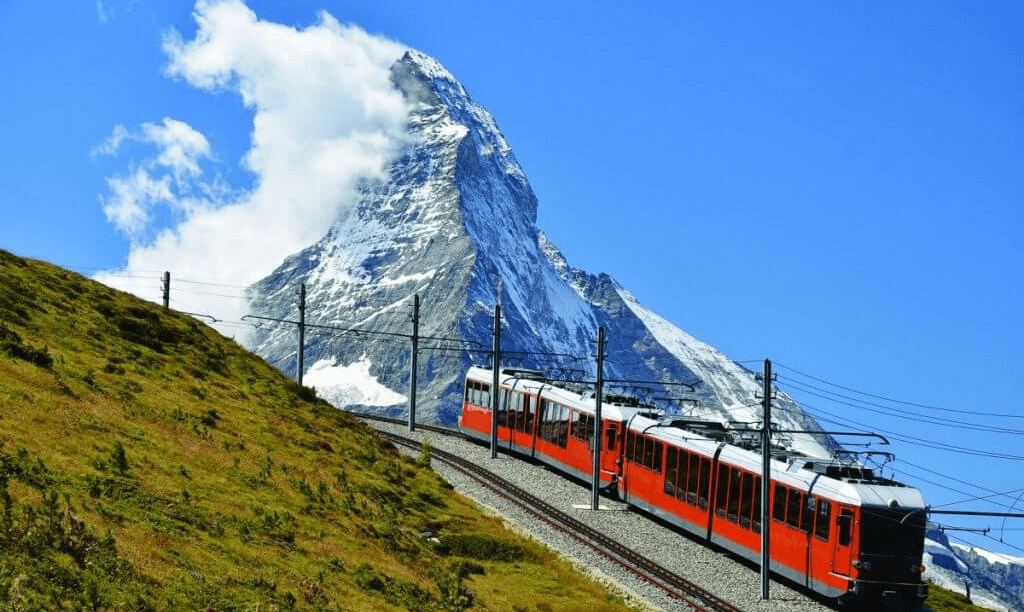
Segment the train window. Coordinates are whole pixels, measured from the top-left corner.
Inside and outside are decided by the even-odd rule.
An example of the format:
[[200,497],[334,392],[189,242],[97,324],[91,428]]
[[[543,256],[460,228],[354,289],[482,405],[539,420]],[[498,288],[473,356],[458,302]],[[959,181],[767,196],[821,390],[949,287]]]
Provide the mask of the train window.
[[553,404],[544,399],[540,399],[539,404],[540,435],[545,441],[552,443],[557,443],[557,407]]
[[675,447],[669,446],[667,450],[667,459],[664,482],[664,492],[675,497],[677,488],[677,475],[678,477],[677,464],[678,454]]
[[529,397],[523,394],[519,394],[519,418],[517,424],[520,431],[529,432],[531,428],[532,422],[531,416],[529,413]]
[[477,405],[489,408],[491,408],[490,385],[482,383],[477,383],[477,390],[479,403]]
[[716,513],[720,516],[724,516],[728,499],[728,484],[729,468],[724,465],[720,465],[718,471],[716,486],[716,505],[715,503]]
[[525,395],[521,393],[517,393],[517,415],[516,428],[520,431],[529,433],[532,428],[532,416],[529,411],[529,396]]
[[814,520],[816,512],[816,501],[814,497],[807,495],[801,495],[801,499],[803,500],[803,514],[800,527],[803,532],[809,534],[812,530]]
[[773,510],[773,517],[776,521],[785,522],[786,501],[788,489],[782,485],[777,483],[775,486]]
[[690,482],[691,478],[689,470],[690,466],[690,454],[685,451],[680,450],[678,454],[678,485],[676,494],[679,499],[684,501],[688,501],[688,495],[687,490],[690,486]]
[[642,463],[644,466],[649,468],[653,465],[655,441],[649,438],[644,438],[644,451]]
[[538,410],[537,415],[538,426],[537,435],[542,439],[550,442],[550,427],[551,423],[550,416],[548,409],[548,404],[546,400],[540,399],[537,403]]
[[566,448],[567,444],[567,438],[569,414],[569,410],[567,407],[559,405],[558,407],[559,411],[558,432],[557,442],[560,447]]
[[499,390],[498,414],[497,418],[499,426],[507,426],[508,416],[508,392],[503,388]]
[[739,510],[739,521],[741,526],[749,528],[750,526],[751,512],[754,493],[753,489],[754,477],[751,473],[744,472],[742,475],[742,487],[741,502]]
[[733,522],[738,522],[739,509],[741,504],[741,497],[742,491],[741,487],[743,474],[741,470],[735,469],[731,469],[729,483],[729,497],[727,509],[727,515],[729,520]]
[[687,482],[687,502],[692,505],[697,505],[699,485],[700,465],[700,461],[697,456],[688,453]]
[[567,409],[563,406],[557,404],[552,407],[556,412],[554,431],[554,442],[564,449],[567,443],[567,438],[566,434],[567,430]]
[[582,441],[591,441],[594,429],[594,416],[579,412],[574,413],[574,414],[574,421],[572,427],[571,434],[573,437]]
[[831,503],[825,500],[819,500],[817,508],[817,516],[815,534],[818,538],[828,541],[829,536],[831,517]]
[[663,443],[655,441],[654,444],[654,453],[653,462],[650,468],[657,473],[661,473],[663,468]]
[[793,527],[799,527],[799,523],[803,504],[802,499],[803,495],[798,491],[790,489],[788,492],[788,498],[786,522],[789,525]]
[[754,476],[753,503],[752,526],[754,533],[761,533],[762,503],[762,497],[761,476]]
[[606,428],[606,439],[605,446],[608,451],[613,451],[615,450],[617,434],[617,427],[614,425],[608,425]]
[[837,518],[838,534],[839,544],[843,546],[849,546],[851,542],[852,538],[853,513],[849,510],[846,509],[842,510]]
[[700,473],[698,493],[698,506],[702,509],[708,508],[710,485],[710,460],[702,457],[700,460]]
[[538,428],[538,434],[542,440],[549,442],[553,442],[555,425],[554,414],[552,414],[551,406],[545,398],[537,402],[537,418],[539,422]]

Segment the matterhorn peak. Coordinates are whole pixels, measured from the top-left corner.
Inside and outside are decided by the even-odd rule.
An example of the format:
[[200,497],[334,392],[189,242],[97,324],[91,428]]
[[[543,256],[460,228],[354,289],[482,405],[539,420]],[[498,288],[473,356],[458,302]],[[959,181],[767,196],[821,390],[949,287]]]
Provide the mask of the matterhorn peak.
[[[463,376],[470,365],[489,362],[495,305],[501,303],[503,364],[559,371],[592,380],[596,372],[592,348],[599,326],[607,330],[608,354],[605,364],[608,379],[647,381],[647,395],[677,395],[686,388],[688,405],[698,402],[701,413],[727,420],[756,421],[752,406],[758,386],[752,373],[648,310],[611,277],[572,268],[550,238],[536,228],[538,200],[493,117],[438,60],[411,49],[392,65],[391,81],[414,104],[407,123],[411,139],[387,171],[387,179],[367,183],[323,239],[291,257],[252,289],[254,307],[264,316],[290,320],[297,318],[296,289],[301,282],[307,289],[306,322],[366,333],[320,331],[309,335],[303,349],[305,382],[338,406],[404,416],[410,379],[411,344],[401,336],[410,333],[414,295],[421,299],[419,334],[434,339],[420,348],[417,376],[417,419],[452,424],[461,408]],[[288,374],[295,374],[298,356],[295,327],[286,324],[258,330],[254,350]],[[807,454],[827,456],[829,451],[811,436],[800,436],[793,447]],[[791,402],[784,414],[794,428],[808,425]],[[680,402],[665,408],[679,412]]]

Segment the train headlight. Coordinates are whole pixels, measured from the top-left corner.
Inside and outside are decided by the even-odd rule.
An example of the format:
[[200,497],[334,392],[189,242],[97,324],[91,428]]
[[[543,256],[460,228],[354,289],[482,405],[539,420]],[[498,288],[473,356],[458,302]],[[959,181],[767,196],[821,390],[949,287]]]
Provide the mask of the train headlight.
[[871,565],[869,561],[862,561],[858,559],[852,562],[852,566],[858,569],[865,570],[871,570]]

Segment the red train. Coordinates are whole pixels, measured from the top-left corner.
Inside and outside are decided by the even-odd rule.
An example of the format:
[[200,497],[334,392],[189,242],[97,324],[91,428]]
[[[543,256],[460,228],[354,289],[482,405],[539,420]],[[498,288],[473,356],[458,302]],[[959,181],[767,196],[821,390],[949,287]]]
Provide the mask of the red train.
[[[854,461],[810,458],[782,451],[771,460],[771,571],[840,603],[896,610],[916,609],[927,595],[927,587],[921,580],[926,508],[919,490],[878,476]],[[665,416],[663,412],[623,398],[606,398],[602,406],[602,444],[600,462],[602,488],[608,493],[752,561],[760,563],[761,535],[761,450],[717,422]],[[523,370],[501,369],[497,435],[501,447],[535,458],[573,477],[592,481],[592,439],[596,423],[594,393],[545,381],[539,373]],[[473,366],[466,375],[464,401],[458,428],[468,435],[490,442],[493,370]]]

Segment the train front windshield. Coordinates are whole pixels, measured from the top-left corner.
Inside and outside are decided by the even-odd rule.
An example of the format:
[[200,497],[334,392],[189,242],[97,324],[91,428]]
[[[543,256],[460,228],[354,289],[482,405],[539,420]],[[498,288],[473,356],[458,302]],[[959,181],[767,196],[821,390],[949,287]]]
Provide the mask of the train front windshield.
[[922,555],[925,530],[925,522],[924,513],[920,511],[896,510],[885,508],[863,507],[862,512],[860,533],[862,554],[891,557],[919,559]]

